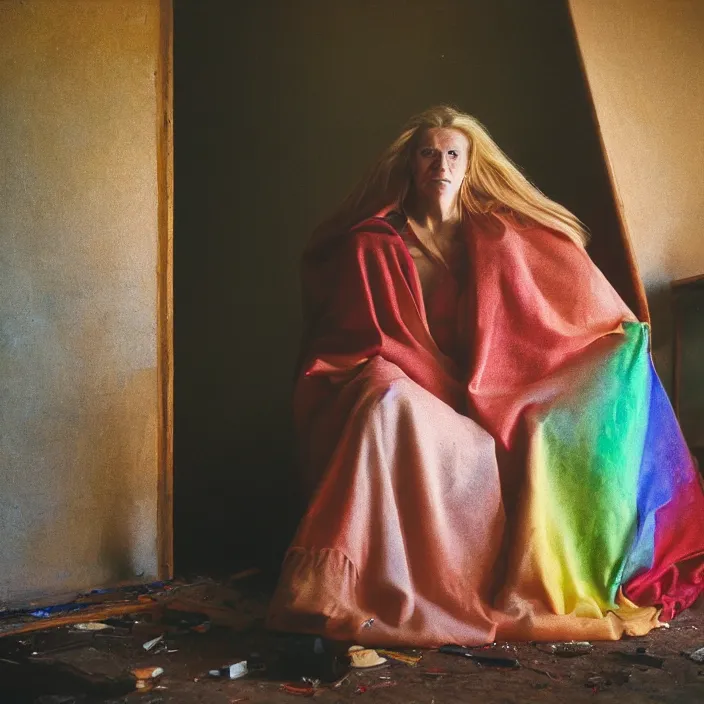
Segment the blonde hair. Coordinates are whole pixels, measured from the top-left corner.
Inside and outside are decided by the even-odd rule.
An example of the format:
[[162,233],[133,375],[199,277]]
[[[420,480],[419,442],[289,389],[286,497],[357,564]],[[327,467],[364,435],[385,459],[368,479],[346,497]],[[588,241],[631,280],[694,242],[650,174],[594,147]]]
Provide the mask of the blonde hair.
[[411,159],[424,130],[435,128],[451,128],[462,132],[469,141],[467,173],[460,191],[463,214],[509,214],[521,225],[539,224],[563,234],[583,247],[588,239],[586,228],[570,211],[550,199],[528,181],[496,143],[477,119],[452,107],[441,105],[429,109],[411,118],[400,135],[382,154],[372,168],[334,213],[314,232],[314,239],[346,230],[392,204],[402,205],[411,188]]

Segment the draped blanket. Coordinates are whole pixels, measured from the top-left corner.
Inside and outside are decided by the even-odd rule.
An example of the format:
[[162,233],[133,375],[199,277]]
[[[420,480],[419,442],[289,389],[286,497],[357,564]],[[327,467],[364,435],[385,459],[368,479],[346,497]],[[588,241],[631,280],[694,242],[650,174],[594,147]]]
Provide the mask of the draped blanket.
[[648,325],[638,322],[582,248],[544,227],[520,227],[509,216],[476,217],[466,227],[470,305],[461,308],[469,320],[457,321],[472,331],[469,357],[462,367],[441,352],[431,336],[417,272],[404,240],[381,216],[367,220],[342,237],[317,244],[304,257],[304,290],[308,322],[295,398],[296,425],[312,499],[285,560],[269,615],[269,627],[381,645],[481,644],[498,639],[610,639],[646,633],[691,604],[704,588],[704,491],[664,390],[651,364]]

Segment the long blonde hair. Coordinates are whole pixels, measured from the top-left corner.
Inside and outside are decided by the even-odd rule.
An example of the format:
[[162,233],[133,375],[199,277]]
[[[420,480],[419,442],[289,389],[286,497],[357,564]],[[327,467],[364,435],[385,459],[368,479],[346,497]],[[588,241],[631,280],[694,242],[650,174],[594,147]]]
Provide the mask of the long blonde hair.
[[570,211],[547,197],[525,178],[477,119],[450,106],[441,105],[429,109],[411,118],[398,138],[385,150],[369,172],[332,215],[316,229],[313,240],[346,230],[391,204],[402,205],[411,188],[411,159],[420,138],[425,130],[433,128],[451,128],[462,132],[469,140],[469,148],[467,172],[460,191],[463,214],[510,214],[521,224],[537,223],[565,235],[583,247],[589,239],[584,225]]

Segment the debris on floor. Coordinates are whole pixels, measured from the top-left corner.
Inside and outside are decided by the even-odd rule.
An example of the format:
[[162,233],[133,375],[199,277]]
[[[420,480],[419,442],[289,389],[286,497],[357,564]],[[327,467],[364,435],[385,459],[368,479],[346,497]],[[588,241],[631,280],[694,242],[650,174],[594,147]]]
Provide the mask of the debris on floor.
[[490,651],[474,652],[470,649],[462,646],[452,645],[444,645],[438,651],[443,654],[454,655],[464,657],[472,660],[478,664],[491,667],[514,668],[519,668],[520,664],[517,659],[504,656],[500,652],[495,654],[490,653]]
[[543,704],[628,701],[636,704],[704,702],[704,648],[700,639],[704,623],[703,612],[686,612],[673,621],[671,629],[659,629],[646,636],[611,642],[449,644],[436,649],[367,646],[331,641],[313,635],[274,633],[263,628],[272,585],[260,572],[252,570],[222,581],[203,579],[125,591],[114,590],[78,597],[82,608],[68,611],[41,604],[43,616],[32,616],[28,610],[0,615],[0,678],[0,704],[193,704],[204,702],[211,704],[275,704],[310,698],[329,704],[361,701],[409,704],[536,702]]
[[582,641],[570,641],[563,643],[551,643],[541,649],[545,652],[561,657],[570,658],[589,654],[593,651],[593,646],[590,642]]
[[247,675],[249,671],[247,661],[242,661],[223,667],[216,669],[209,670],[209,675],[213,677],[222,677],[231,680],[238,679]]
[[143,691],[148,690],[154,687],[155,681],[159,679],[164,673],[163,667],[144,667],[142,668],[137,668],[131,671],[136,679],[135,688]]
[[693,661],[700,664],[704,664],[704,647],[701,647],[688,654],[687,657]]
[[630,652],[618,651],[614,653],[615,656],[624,661],[637,665],[661,669],[664,663],[664,659],[661,657],[654,656],[647,653],[645,647],[638,647],[635,652]]
[[384,688],[395,687],[398,683],[394,681],[383,681],[378,683],[369,685],[358,685],[355,691],[356,694],[362,694],[371,691]]
[[398,662],[402,662],[410,666],[414,667],[418,665],[422,658],[422,653],[414,653],[416,652],[408,653],[382,649],[377,649],[376,651],[378,655]]
[[603,672],[599,675],[589,677],[585,683],[586,686],[596,690],[613,685],[622,685],[627,683],[630,679],[631,673],[624,671],[616,671],[614,672]]
[[348,648],[348,655],[350,659],[350,665],[352,668],[365,669],[376,668],[387,663],[387,659],[379,655],[376,650],[366,648],[356,645]]

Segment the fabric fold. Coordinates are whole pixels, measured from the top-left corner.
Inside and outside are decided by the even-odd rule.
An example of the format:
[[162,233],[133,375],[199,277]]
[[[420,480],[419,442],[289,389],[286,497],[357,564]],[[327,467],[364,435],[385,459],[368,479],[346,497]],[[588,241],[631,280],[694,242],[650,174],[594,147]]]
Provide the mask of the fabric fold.
[[[465,230],[470,301],[458,323],[474,332],[464,366],[443,353],[432,336],[417,272],[404,240],[383,217],[370,218],[346,235],[313,248],[304,257],[304,291],[307,308],[307,326],[295,399],[296,427],[312,499],[288,553],[269,616],[269,627],[318,633],[365,644],[433,646],[449,642],[477,645],[499,639],[610,639],[647,632],[692,603],[704,588],[704,491],[667,398],[651,362],[648,324],[638,322],[585,252],[562,235],[540,227],[521,227],[506,216],[474,217]],[[374,628],[360,629],[372,617]]]

